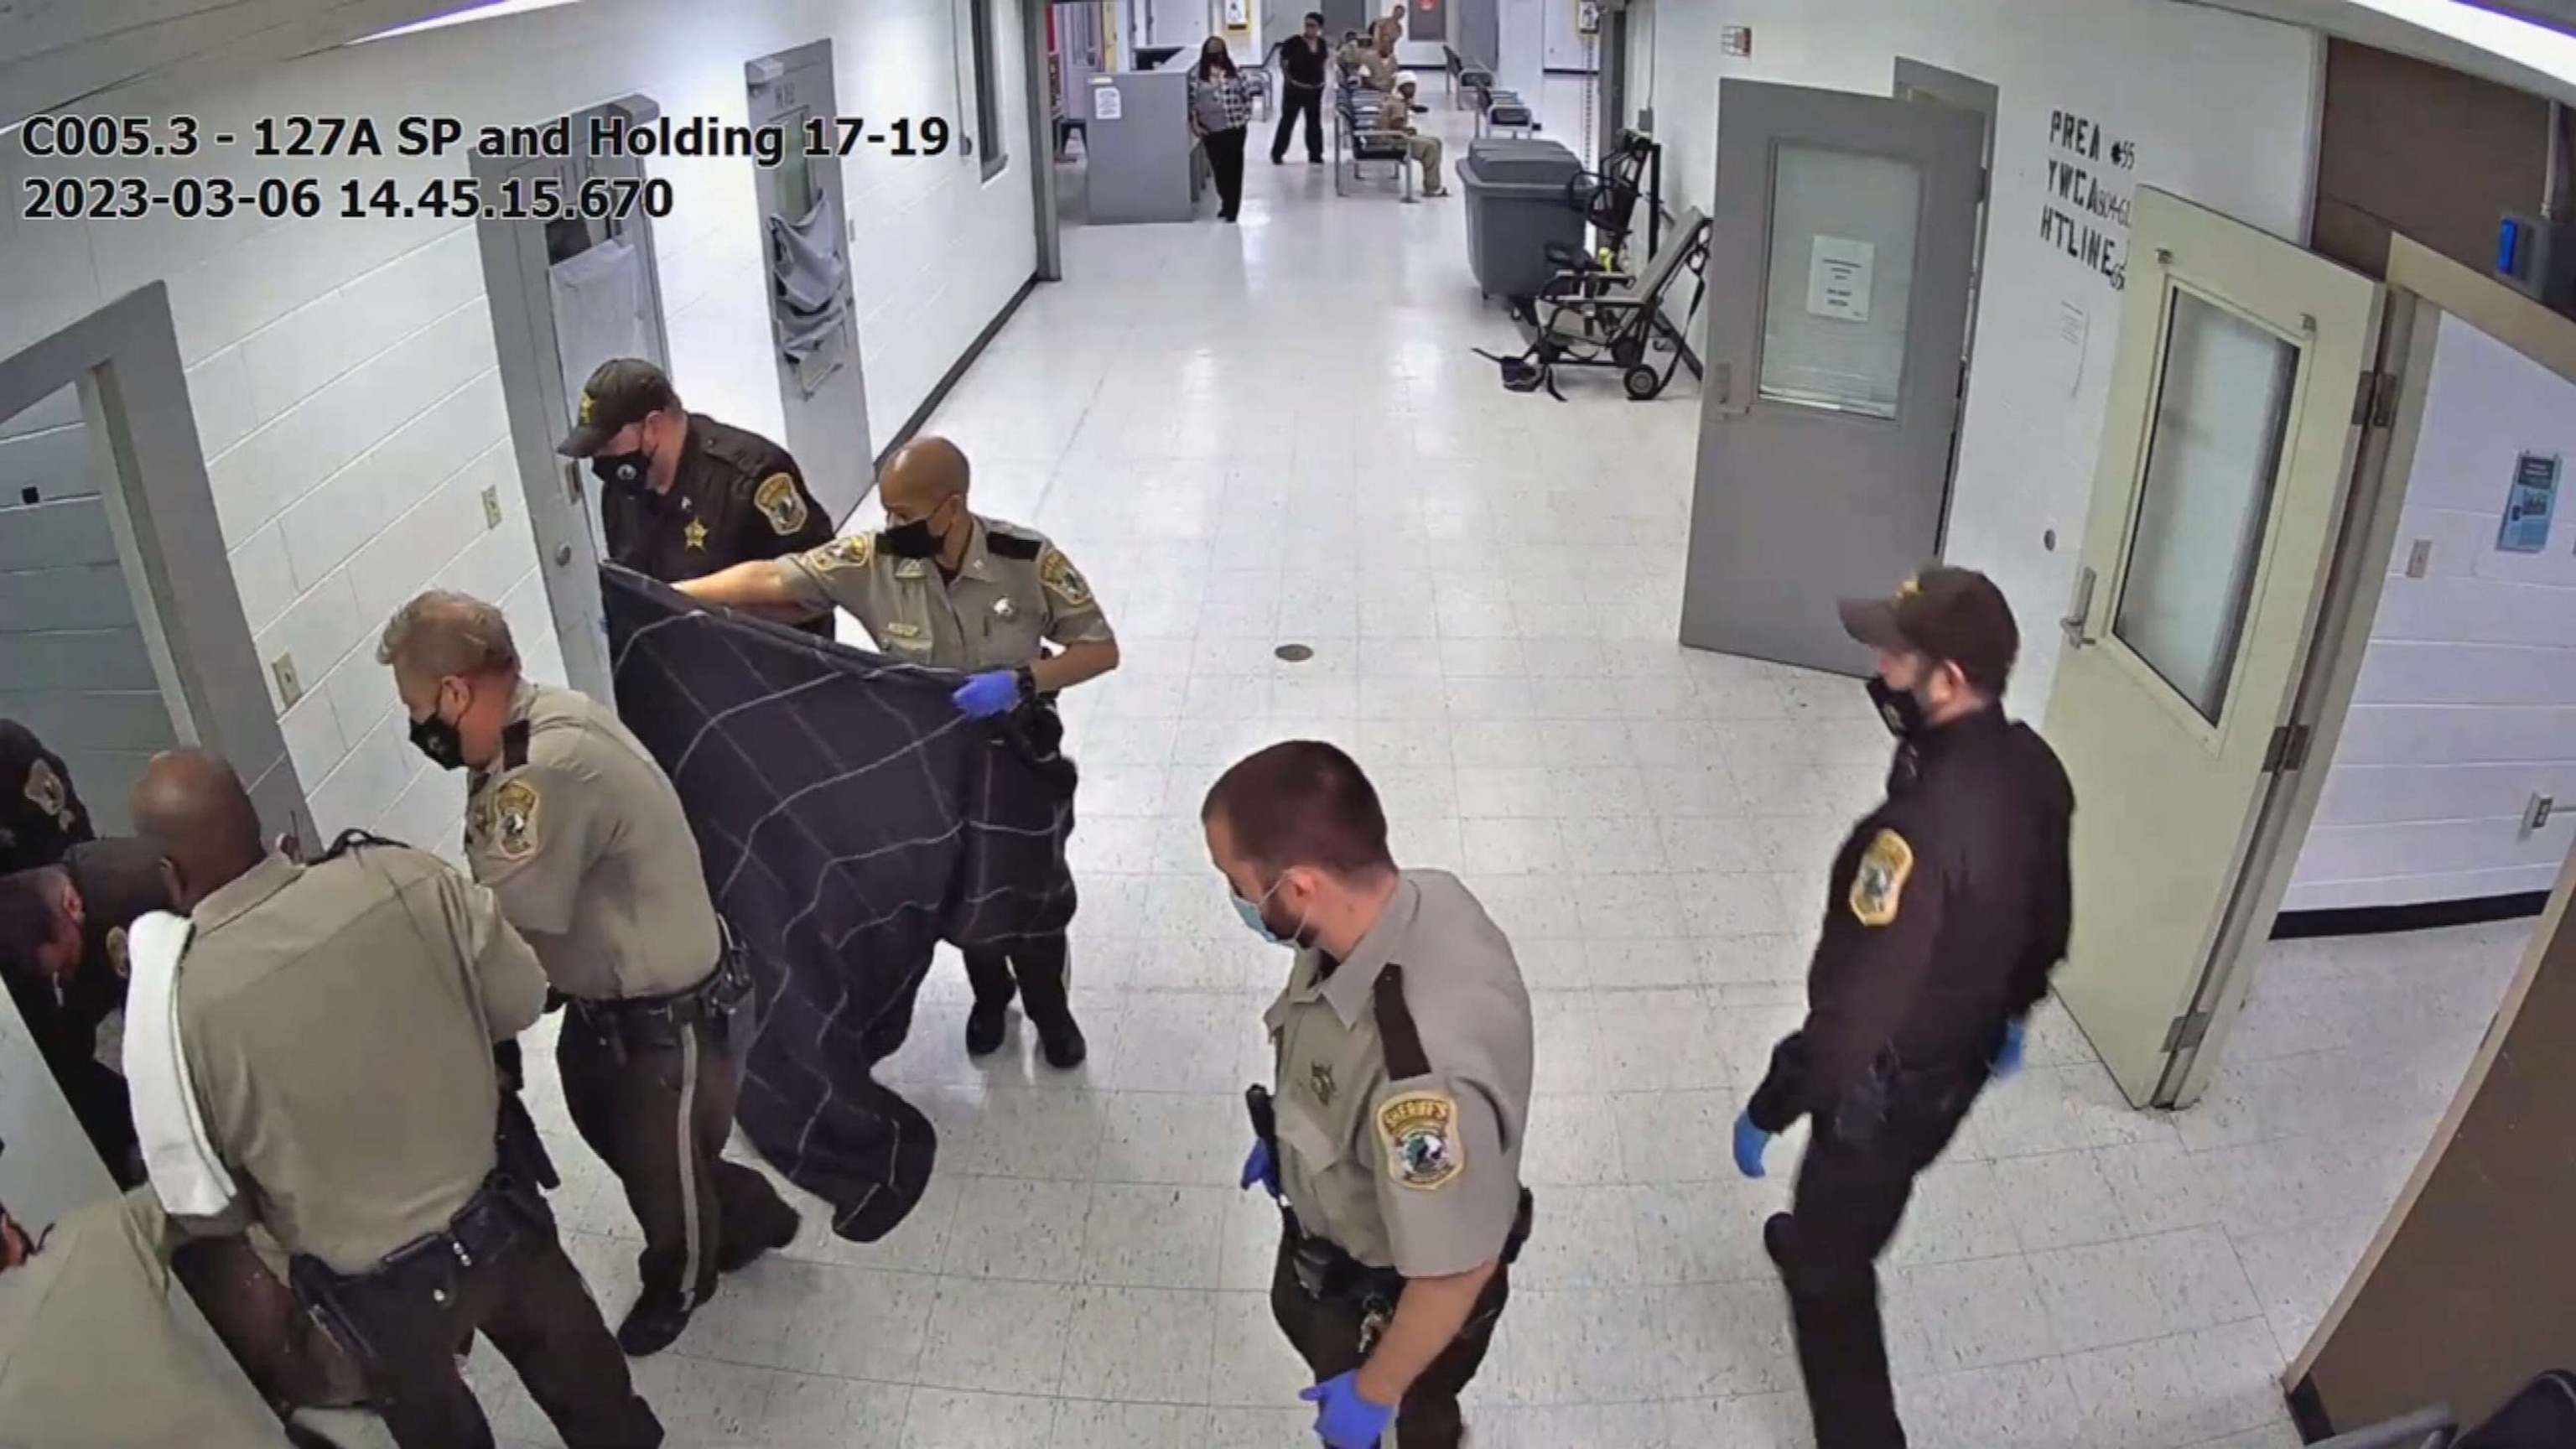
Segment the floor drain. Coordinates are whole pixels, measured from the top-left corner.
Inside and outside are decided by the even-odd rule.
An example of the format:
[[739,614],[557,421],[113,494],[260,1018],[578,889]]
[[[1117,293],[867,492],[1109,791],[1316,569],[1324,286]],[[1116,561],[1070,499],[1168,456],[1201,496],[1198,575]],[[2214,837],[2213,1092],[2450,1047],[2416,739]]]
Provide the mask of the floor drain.
[[1285,662],[1296,663],[1306,662],[1312,658],[1314,653],[1312,647],[1299,643],[1286,643],[1275,648],[1274,653],[1277,658]]

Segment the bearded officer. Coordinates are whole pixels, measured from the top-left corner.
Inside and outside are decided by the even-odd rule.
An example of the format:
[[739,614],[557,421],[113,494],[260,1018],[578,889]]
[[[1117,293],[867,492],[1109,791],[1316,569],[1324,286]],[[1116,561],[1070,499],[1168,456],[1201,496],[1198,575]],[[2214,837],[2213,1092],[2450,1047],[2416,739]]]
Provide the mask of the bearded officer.
[[[821,546],[833,537],[833,521],[808,489],[799,466],[785,449],[761,436],[684,409],[666,373],[649,361],[615,358],[593,371],[578,405],[578,424],[557,448],[563,456],[587,460],[602,489],[601,510],[610,562],[671,584],[720,571],[747,560],[781,557]],[[829,637],[828,618],[819,631]]]
[[[1120,661],[1116,638],[1088,584],[1063,552],[1036,531],[976,515],[969,508],[970,467],[962,451],[945,438],[925,435],[898,451],[879,484],[887,525],[876,534],[840,539],[798,557],[743,566],[682,585],[682,591],[706,603],[812,613],[838,606],[856,616],[882,651],[897,659],[970,674],[952,698],[969,717],[993,718],[1017,710],[1040,754],[1055,754],[1063,733],[1052,703],[1057,692],[1112,671]],[[1066,1070],[1081,1064],[1088,1050],[1068,1000],[1069,950],[1060,931],[998,948],[963,952],[975,999],[965,1030],[969,1054],[986,1055],[1002,1045],[1014,985],[1051,1065]]]
[[618,1330],[619,1344],[638,1357],[668,1347],[725,1273],[793,1241],[800,1217],[756,1170],[723,1159],[740,1087],[750,980],[711,903],[696,842],[669,777],[611,711],[576,692],[526,681],[506,620],[491,603],[434,590],[403,606],[385,628],[377,656],[392,667],[417,748],[442,767],[471,769],[465,851],[476,878],[495,892],[505,915],[532,943],[554,990],[569,1001],[556,1059],[573,1125],[621,1181],[645,1239],[638,1261],[643,1293]]
[[1251,1089],[1255,1142],[1242,1178],[1281,1199],[1284,1229],[1272,1286],[1274,1316],[1316,1376],[1317,1436],[1332,1449],[1372,1449],[1392,1422],[1402,1449],[1451,1449],[1464,1441],[1458,1397],[1481,1365],[1508,1295],[1508,1269],[1530,1230],[1531,1200],[1519,1177],[1534,1064],[1532,1008],[1510,944],[1471,893],[1447,872],[1398,869],[1388,850],[1386,821],[1374,789],[1355,762],[1331,744],[1298,740],[1271,746],[1232,766],[1210,790],[1201,813],[1209,850],[1248,928],[1296,952],[1286,988],[1264,1018],[1276,1051],[1275,1093]]
[[[156,1152],[153,1184],[185,1232],[226,1234],[258,1222],[292,1255],[295,1293],[349,1349],[394,1440],[405,1449],[466,1449],[493,1444],[491,1427],[459,1373],[456,1348],[479,1331],[509,1360],[570,1447],[651,1449],[662,1437],[577,1270],[565,1255],[527,1158],[504,1147],[505,1098],[493,1051],[536,1020],[545,980],[528,945],[505,921],[492,895],[427,853],[385,843],[345,843],[309,868],[265,849],[253,805],[233,769],[211,755],[184,750],[156,757],[132,793],[131,818],[160,853],[186,935],[175,969],[175,1039],[213,1164],[192,1174]],[[186,1143],[192,1124],[145,1123],[146,1141]]]
[[1856,826],[1835,858],[1823,928],[1811,968],[1807,1021],[1776,1047],[1768,1073],[1735,1128],[1735,1156],[1745,1176],[1761,1177],[1768,1140],[1804,1116],[1812,1125],[1789,1211],[1768,1221],[1763,1238],[1785,1284],[1819,1449],[1900,1449],[1907,1442],[1893,1401],[1873,1264],[1897,1228],[1916,1176],[1941,1155],[1988,1079],[2018,1069],[2027,1014],[2041,1001],[2069,939],[2072,788],[2050,746],[2000,708],[2019,638],[2006,600],[1982,573],[1934,567],[1889,600],[1845,601],[1842,617],[1851,636],[1879,651],[1869,693],[1898,741],[1885,802]]

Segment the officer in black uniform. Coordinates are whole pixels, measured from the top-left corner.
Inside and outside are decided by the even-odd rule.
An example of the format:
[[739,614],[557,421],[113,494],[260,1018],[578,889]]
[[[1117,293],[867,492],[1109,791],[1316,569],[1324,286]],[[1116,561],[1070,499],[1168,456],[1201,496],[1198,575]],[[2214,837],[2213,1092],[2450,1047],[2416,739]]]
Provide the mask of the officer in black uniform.
[[32,731],[13,719],[0,719],[0,875],[55,863],[71,845],[93,838],[92,826],[62,758],[48,750]]
[[2009,606],[1989,579],[1969,569],[1931,568],[1889,600],[1845,601],[1841,613],[1851,636],[1880,651],[1869,693],[1899,741],[1883,804],[1860,822],[1838,852],[1810,977],[1810,1014],[1779,1046],[1734,1135],[1738,1168],[1759,1178],[1768,1139],[1805,1116],[1813,1134],[1796,1178],[1792,1210],[1767,1222],[1763,1238],[1786,1286],[1819,1449],[1902,1449],[1907,1440],[1894,1408],[1873,1263],[1896,1230],[1916,1176],[1941,1154],[1989,1078],[2017,1068],[2024,1024],[2069,942],[2072,787],[2049,745],[1999,707],[2019,641]]
[[[613,359],[594,371],[579,400],[577,426],[557,449],[564,456],[587,460],[603,488],[602,511],[610,562],[672,584],[724,570],[742,562],[797,554],[831,541],[834,522],[809,491],[798,465],[785,449],[761,436],[685,410],[661,368],[639,359]],[[830,638],[829,616],[805,626]]]

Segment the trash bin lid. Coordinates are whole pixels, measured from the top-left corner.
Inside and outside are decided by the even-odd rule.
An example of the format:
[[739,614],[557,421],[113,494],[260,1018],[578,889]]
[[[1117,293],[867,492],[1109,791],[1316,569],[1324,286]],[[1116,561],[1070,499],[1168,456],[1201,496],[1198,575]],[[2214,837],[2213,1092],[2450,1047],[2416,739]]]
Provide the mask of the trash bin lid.
[[1467,161],[1480,181],[1488,183],[1561,184],[1583,170],[1578,156],[1560,142],[1538,138],[1489,137],[1471,141]]

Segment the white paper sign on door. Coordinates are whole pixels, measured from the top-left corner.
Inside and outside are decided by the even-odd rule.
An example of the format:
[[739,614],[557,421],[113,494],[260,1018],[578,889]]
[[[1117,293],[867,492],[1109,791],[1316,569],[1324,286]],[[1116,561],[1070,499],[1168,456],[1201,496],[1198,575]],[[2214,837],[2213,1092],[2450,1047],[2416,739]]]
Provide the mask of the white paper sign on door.
[[1874,273],[1875,244],[1867,242],[1817,234],[1813,240],[1806,308],[1812,315],[1858,323],[1868,322]]
[[1109,85],[1099,85],[1093,89],[1093,119],[1103,122],[1114,122],[1123,118],[1123,98],[1119,88]]

